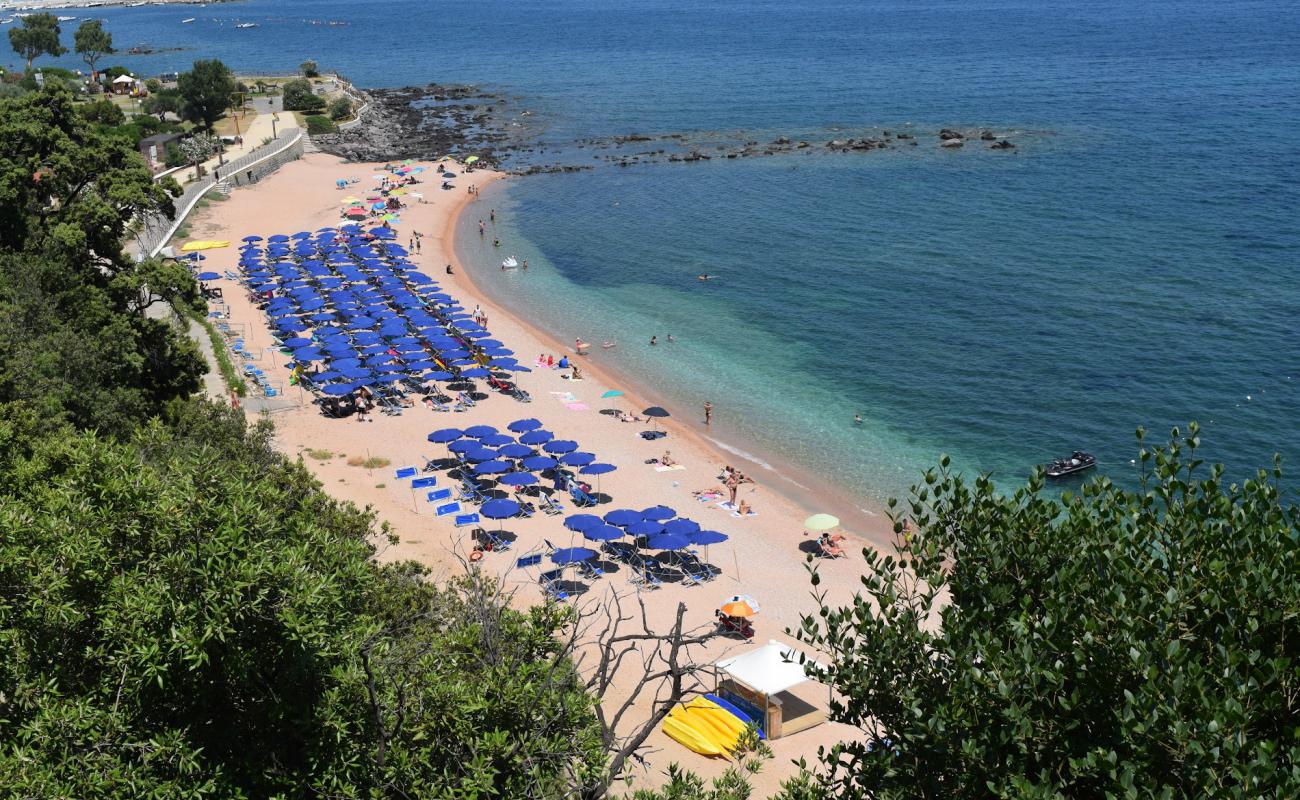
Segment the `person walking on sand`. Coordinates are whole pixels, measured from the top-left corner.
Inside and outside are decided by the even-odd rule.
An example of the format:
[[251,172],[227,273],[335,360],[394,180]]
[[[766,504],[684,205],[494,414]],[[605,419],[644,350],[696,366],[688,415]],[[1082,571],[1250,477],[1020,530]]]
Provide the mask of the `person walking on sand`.
[[713,408],[712,402],[706,401],[703,406],[705,421],[705,425],[711,425],[711,419]]

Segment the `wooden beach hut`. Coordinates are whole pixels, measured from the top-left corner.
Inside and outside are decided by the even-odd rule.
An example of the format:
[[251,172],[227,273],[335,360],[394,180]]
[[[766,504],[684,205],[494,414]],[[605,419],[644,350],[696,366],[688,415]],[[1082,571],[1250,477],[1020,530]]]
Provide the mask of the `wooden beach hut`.
[[804,685],[812,683],[805,673],[798,651],[771,639],[767,645],[738,656],[717,661],[717,694],[759,721],[769,739],[776,739],[808,729],[828,720],[827,708],[817,706]]

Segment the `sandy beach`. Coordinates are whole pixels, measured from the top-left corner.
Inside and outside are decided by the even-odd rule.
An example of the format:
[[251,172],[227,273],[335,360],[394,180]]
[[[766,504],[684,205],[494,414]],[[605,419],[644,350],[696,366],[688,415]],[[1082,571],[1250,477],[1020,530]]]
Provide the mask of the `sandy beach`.
[[[700,436],[702,413],[699,409],[670,409],[675,415],[660,426],[669,436],[652,442],[638,436],[649,425],[623,422],[600,410],[613,407],[639,413],[645,399],[637,387],[613,380],[600,367],[598,341],[591,356],[576,359],[584,377],[575,381],[565,371],[536,368],[519,379],[533,399],[528,405],[496,392],[465,413],[438,413],[418,403],[397,416],[373,414],[373,422],[325,418],[308,394],[290,386],[273,414],[279,448],[292,457],[301,456],[331,494],[371,508],[399,539],[397,545],[380,544],[381,559],[418,559],[439,578],[460,572],[472,545],[468,528],[455,528],[450,517],[434,517],[433,507],[394,474],[396,468],[447,455],[445,447],[425,440],[433,429],[485,424],[504,430],[511,420],[534,416],[560,438],[577,440],[581,449],[618,468],[598,481],[600,492],[613,498],[592,512],[665,504],[704,527],[727,534],[730,541],[710,546],[706,560],[721,570],[719,577],[701,586],[670,583],[644,594],[652,625],[667,630],[679,601],[686,604],[689,626],[709,625],[719,603],[732,594],[750,594],[762,604],[753,642],[716,638],[697,657],[710,662],[772,639],[793,643],[784,632],[815,608],[806,571],[806,553],[816,548],[801,522],[817,510],[815,497],[807,505],[759,483],[742,485],[738,497],[756,510],[743,518],[712,500],[701,502],[691,492],[718,486],[722,466],[738,462]],[[237,243],[247,235],[285,234],[340,224],[340,199],[375,186],[383,165],[349,164],[319,152],[289,164],[256,185],[235,190],[227,201],[212,204],[192,219],[190,238],[230,240],[231,248],[208,251],[204,270],[237,272]],[[421,251],[411,258],[468,309],[479,306],[487,316],[487,328],[531,368],[540,353],[572,357],[572,344],[560,343],[490,302],[474,283],[490,278],[457,263],[452,240],[459,213],[487,216],[466,188],[471,184],[483,189],[503,176],[481,170],[460,175],[453,190],[441,190],[431,172],[394,226],[399,244],[421,232]],[[505,580],[522,604],[541,600],[536,569],[515,569],[516,558],[546,547],[591,544],[563,527],[563,517],[541,514],[503,522],[515,539],[511,552],[487,552],[479,563]],[[231,324],[271,377],[287,385],[288,373],[263,314],[237,284],[224,278],[211,284],[223,290]],[[815,756],[817,748],[857,734],[854,730],[829,723],[771,743],[775,757],[754,781],[760,797],[775,790],[780,779],[793,773],[792,761]],[[889,535],[881,518],[879,529],[853,534],[845,545],[850,557],[818,562],[829,602],[848,602],[857,587],[860,561],[853,555],[862,545],[882,545]],[[679,762],[704,775],[719,775],[728,762],[705,759],[658,732],[650,740],[649,769],[637,775],[637,783],[657,784],[669,762]],[[625,568],[606,561],[604,578],[583,581],[585,590],[568,601],[581,605],[605,602],[611,592],[636,595]],[[667,452],[682,468],[661,471],[646,461]],[[388,459],[390,465],[370,470],[347,462],[354,457]],[[809,700],[824,702],[826,688],[808,685]],[[626,392],[623,397],[602,401],[601,395],[612,388]],[[360,181],[343,192],[335,188],[340,178]],[[453,485],[443,472],[437,472],[439,486]],[[631,673],[612,694],[631,685]],[[578,511],[565,498],[565,514]]]

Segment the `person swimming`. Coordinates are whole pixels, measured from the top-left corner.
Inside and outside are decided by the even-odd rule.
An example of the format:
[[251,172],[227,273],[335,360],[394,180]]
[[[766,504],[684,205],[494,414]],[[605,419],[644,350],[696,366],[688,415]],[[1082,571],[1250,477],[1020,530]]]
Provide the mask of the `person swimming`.
[[712,279],[716,279],[717,275],[710,275],[706,273],[697,276],[697,279],[701,281],[707,281]]

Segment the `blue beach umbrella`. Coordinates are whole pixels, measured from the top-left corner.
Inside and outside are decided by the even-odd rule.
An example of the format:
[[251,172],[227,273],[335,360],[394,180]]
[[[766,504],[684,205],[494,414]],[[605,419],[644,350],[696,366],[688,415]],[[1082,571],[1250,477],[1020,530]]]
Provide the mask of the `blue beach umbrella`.
[[628,533],[637,536],[652,536],[662,533],[663,529],[663,525],[657,521],[643,520],[629,524],[627,528]]
[[198,274],[197,279],[202,281],[206,281],[219,279],[222,277],[218,272],[206,271]]
[[687,548],[690,544],[688,538],[684,535],[664,533],[649,538],[647,542],[647,548],[659,550],[679,550]]
[[598,554],[589,548],[577,547],[572,548],[563,548],[555,550],[550,557],[552,562],[558,565],[564,565],[581,562],[595,558]]
[[592,463],[595,459],[595,454],[584,452],[572,452],[561,456],[559,460],[564,465],[581,467]]
[[610,541],[622,538],[625,534],[620,528],[610,525],[604,524],[584,529],[581,532],[584,538],[593,541]]
[[310,345],[313,343],[312,339],[305,337],[292,337],[283,341],[282,345],[289,348],[294,349],[305,347]]
[[539,480],[536,476],[528,472],[509,472],[502,475],[497,479],[500,484],[515,486],[526,486],[538,484]]
[[521,464],[524,468],[530,470],[545,470],[555,467],[558,463],[555,459],[545,456],[535,456],[524,459]]
[[640,511],[629,509],[618,509],[613,511],[607,512],[604,516],[604,520],[608,523],[613,525],[626,526],[642,521],[644,517]]
[[518,515],[521,509],[520,504],[512,499],[498,498],[485,502],[480,508],[480,512],[483,516],[491,519],[502,520]]
[[508,430],[519,433],[531,431],[541,428],[543,425],[540,421],[534,418],[527,418],[514,421],[507,426]]
[[485,446],[498,447],[515,443],[513,437],[506,434],[495,433],[482,437],[480,440]]
[[564,525],[567,529],[575,531],[580,531],[605,524],[601,518],[593,514],[580,513],[571,515],[565,519]]
[[471,437],[480,439],[484,437],[492,435],[498,432],[495,427],[487,425],[475,425],[465,429],[465,435]]
[[341,396],[349,394],[356,388],[355,384],[349,383],[337,383],[325,386],[321,391],[326,395],[335,396]]
[[578,447],[577,443],[571,440],[553,440],[543,444],[543,450],[550,453],[557,454],[569,453],[575,451]]
[[698,546],[707,546],[711,544],[727,541],[729,537],[725,534],[712,530],[700,530],[688,535],[688,539],[690,544]]
[[458,440],[453,440],[450,445],[449,450],[454,453],[465,453],[483,448],[481,444],[475,440],[469,439],[462,439]]
[[666,534],[681,535],[688,535],[699,530],[701,526],[697,523],[688,519],[674,519],[664,524],[664,530]]
[[677,516],[674,510],[666,506],[658,505],[641,510],[646,520],[661,521],[671,519]]
[[509,443],[500,446],[498,452],[503,456],[510,458],[525,458],[532,454],[532,449],[528,446],[516,443]]
[[460,374],[462,378],[483,378],[490,377],[491,373],[487,368],[477,367],[465,370],[462,370]]
[[554,434],[548,431],[540,430],[535,430],[523,434],[519,438],[520,444],[533,445],[541,445],[554,440]]
[[428,435],[427,440],[434,443],[450,443],[462,438],[463,434],[463,430],[456,428],[445,428],[434,431]]
[[496,452],[489,448],[480,448],[481,449],[471,450],[463,454],[464,458],[473,463],[480,463],[495,460],[497,456]]
[[509,472],[512,468],[511,464],[502,460],[490,460],[479,464],[474,467],[474,471],[479,474],[499,474]]

